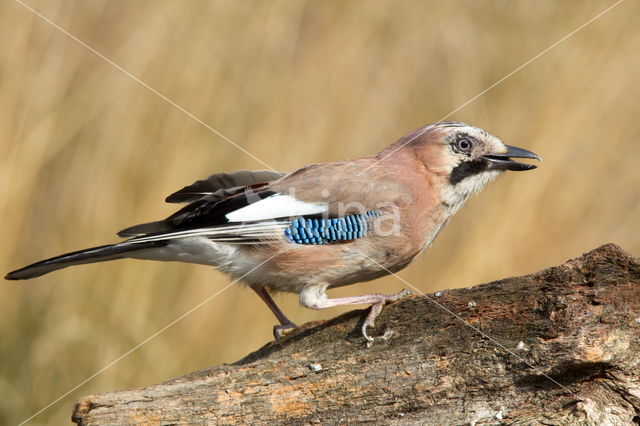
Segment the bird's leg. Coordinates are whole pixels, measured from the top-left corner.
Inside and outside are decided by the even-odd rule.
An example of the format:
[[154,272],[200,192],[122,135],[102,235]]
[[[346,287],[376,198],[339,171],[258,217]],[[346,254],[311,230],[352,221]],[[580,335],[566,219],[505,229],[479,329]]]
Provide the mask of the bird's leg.
[[273,300],[267,291],[264,287],[251,287],[260,297],[270,309],[276,317],[281,324],[273,327],[273,333],[276,340],[279,340],[284,330],[293,328],[298,327],[293,322],[289,320],[279,308]]
[[394,295],[374,294],[359,296],[336,298],[328,298],[325,291],[328,285],[317,285],[304,288],[300,295],[300,303],[304,306],[315,310],[340,306],[362,304],[371,304],[371,309],[364,322],[361,329],[363,336],[371,343],[374,339],[367,335],[367,327],[373,327],[376,318],[385,304],[396,301],[411,293],[405,289],[399,293]]

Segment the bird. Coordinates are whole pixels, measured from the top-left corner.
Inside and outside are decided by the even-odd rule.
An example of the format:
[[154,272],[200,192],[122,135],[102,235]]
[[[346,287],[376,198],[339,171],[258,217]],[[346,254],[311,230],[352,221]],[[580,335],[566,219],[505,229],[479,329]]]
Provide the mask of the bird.
[[276,339],[295,325],[277,306],[271,295],[280,292],[298,294],[300,305],[314,310],[349,305],[369,304],[371,308],[361,327],[361,334],[369,342],[374,341],[368,331],[385,304],[393,302],[410,293],[406,290],[394,295],[378,294],[331,298],[325,292],[330,289],[375,279],[402,270],[427,248],[468,199],[505,171],[522,171],[534,169],[537,165],[517,161],[513,158],[541,160],[538,155],[528,150],[504,144],[499,138],[482,129],[457,121],[441,121],[418,128],[402,137],[376,154],[355,159],[310,164],[289,173],[266,170],[241,170],[230,173],[217,173],[184,187],[166,198],[165,202],[186,204],[166,219],[133,226],[118,232],[123,241],[72,252],[37,262],[6,274],[6,280],[21,280],[34,278],[68,266],[126,258],[181,262],[210,265],[251,288],[267,305],[279,322],[272,330]]

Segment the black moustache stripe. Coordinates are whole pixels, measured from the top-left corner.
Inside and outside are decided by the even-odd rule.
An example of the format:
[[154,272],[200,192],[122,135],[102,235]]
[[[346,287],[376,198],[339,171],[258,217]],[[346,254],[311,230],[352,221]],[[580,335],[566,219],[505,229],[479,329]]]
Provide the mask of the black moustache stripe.
[[453,169],[449,179],[450,184],[455,185],[457,184],[466,178],[480,173],[486,170],[487,165],[486,160],[481,158],[471,161],[467,161],[463,162],[457,166]]

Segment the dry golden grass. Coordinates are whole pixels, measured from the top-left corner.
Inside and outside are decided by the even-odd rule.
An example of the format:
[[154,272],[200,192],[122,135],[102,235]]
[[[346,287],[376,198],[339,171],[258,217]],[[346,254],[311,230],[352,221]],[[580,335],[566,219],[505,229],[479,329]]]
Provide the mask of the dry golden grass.
[[[436,121],[613,3],[609,1],[390,1],[213,1],[31,1],[30,5],[276,169],[291,170],[306,163],[361,156],[376,151],[413,128]],[[0,4],[0,208],[3,224],[0,270],[5,272],[44,257],[117,240],[113,232],[129,225],[163,217],[175,208],[162,202],[167,193],[213,172],[265,167],[13,1]],[[640,113],[638,2],[627,1],[450,117],[485,128],[509,143],[533,150],[546,159],[537,171],[503,176],[463,209],[427,253],[399,275],[424,291],[463,286],[528,272],[557,263],[610,240],[639,255]],[[229,279],[208,267],[129,260],[72,268],[28,282],[2,282],[0,288],[0,424],[17,423],[27,417],[229,283]],[[67,423],[73,402],[82,395],[158,382],[212,364],[233,361],[270,340],[273,317],[256,296],[240,286],[233,286],[35,418],[33,423]],[[392,277],[337,290],[336,295],[398,291],[406,285]],[[295,296],[280,296],[284,310],[298,323],[335,316],[340,310],[316,312],[298,307]]]

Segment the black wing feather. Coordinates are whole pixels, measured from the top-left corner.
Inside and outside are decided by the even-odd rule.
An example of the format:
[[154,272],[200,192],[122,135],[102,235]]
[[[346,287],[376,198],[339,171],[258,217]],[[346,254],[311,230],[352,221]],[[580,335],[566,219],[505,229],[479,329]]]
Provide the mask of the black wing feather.
[[220,173],[214,174],[203,180],[199,180],[192,184],[183,188],[167,197],[165,201],[171,203],[179,203],[192,202],[200,199],[206,196],[212,196],[218,199],[222,199],[239,191],[246,187],[252,186],[258,184],[265,184],[280,178],[287,173],[265,170],[254,171],[248,170],[239,170],[232,173]]
[[197,228],[223,225],[229,223],[226,214],[277,193],[266,187],[255,190],[248,188],[238,194],[220,200],[214,195],[207,196],[192,202],[162,221],[153,222],[132,226],[117,233],[121,237],[135,237]]
[[210,195],[188,204],[167,218],[163,220],[135,225],[118,232],[118,236],[123,238],[130,237],[138,237],[166,232],[178,231],[195,228],[223,225],[229,222],[225,216],[226,214],[274,194],[276,193],[268,189],[264,189],[257,191],[250,189],[246,189],[242,193],[219,200],[215,195]]
[[247,189],[239,194],[219,200],[212,196],[208,196],[189,204],[166,219],[165,220],[170,226],[172,230],[179,230],[210,226],[223,225],[230,222],[226,218],[226,214],[234,211],[277,193],[267,188],[261,188],[257,190]]
[[155,234],[193,227],[202,226],[210,226],[226,223],[225,215],[233,210],[275,193],[264,191],[270,182],[283,176],[287,173],[265,170],[254,171],[248,170],[239,170],[232,173],[217,173],[183,188],[167,197],[166,201],[172,203],[190,203],[185,207],[164,220],[145,223],[132,226],[119,231],[117,235],[124,238]]

